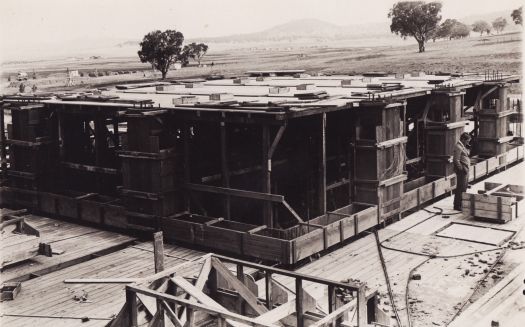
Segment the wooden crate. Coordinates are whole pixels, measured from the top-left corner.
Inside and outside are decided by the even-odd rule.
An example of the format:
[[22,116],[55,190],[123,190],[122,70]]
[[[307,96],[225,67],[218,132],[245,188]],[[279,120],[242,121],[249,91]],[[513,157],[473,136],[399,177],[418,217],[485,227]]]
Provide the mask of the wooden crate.
[[[205,244],[204,231],[204,225],[214,220],[215,218],[191,214],[185,214],[183,215],[175,215],[167,217],[161,217],[160,222],[160,227],[163,232],[167,240],[178,242],[183,242],[189,244]],[[213,247],[212,243],[206,245],[209,247]]]
[[400,175],[386,181],[378,182],[365,182],[356,180],[355,185],[356,190],[355,199],[356,202],[365,204],[378,205],[380,216],[378,222],[400,212],[401,208],[401,200],[403,193],[403,181],[407,179],[406,175]]
[[140,192],[131,190],[121,189],[122,199],[127,211],[148,215],[161,216],[169,216],[178,212],[181,206],[181,197],[180,193],[176,191],[172,191],[160,193],[152,193]]
[[92,223],[101,224],[99,225],[105,224],[105,204],[111,202],[115,201],[115,198],[110,197],[97,194],[93,194],[78,201],[78,212],[80,220]]
[[256,225],[247,224],[233,221],[221,220],[220,221],[216,221],[210,224],[204,224],[203,228],[204,232],[203,243],[197,242],[197,244],[208,247],[212,244],[214,249],[217,249],[231,253],[243,255],[250,255],[250,253],[245,253],[243,247],[243,236],[249,231],[257,227]]
[[419,206],[434,199],[439,196],[451,191],[456,185],[455,177],[448,176],[448,177],[437,178],[433,177],[422,177],[412,181],[405,183],[405,191],[402,197],[401,205],[402,211],[405,211]]
[[525,205],[524,196],[524,187],[520,185],[516,185],[485,182],[485,190],[480,190],[479,194],[463,193],[462,198],[463,213],[485,220],[488,220],[493,222],[504,223],[516,218],[523,212],[522,206]]
[[267,260],[277,261],[283,264],[293,264],[297,262],[294,257],[292,246],[292,239],[286,237],[282,230],[276,229],[265,229],[256,233],[244,235],[243,244],[244,252],[249,253],[251,257]]
[[103,205],[103,222],[105,226],[107,226],[121,229],[125,229],[128,227],[127,223],[127,219],[124,206],[118,200],[109,204],[107,203]]

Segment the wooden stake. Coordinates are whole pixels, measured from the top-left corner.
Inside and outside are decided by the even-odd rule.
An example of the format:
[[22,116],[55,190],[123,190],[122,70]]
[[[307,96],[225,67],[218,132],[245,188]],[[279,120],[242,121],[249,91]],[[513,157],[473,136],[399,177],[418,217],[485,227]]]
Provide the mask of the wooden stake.
[[154,249],[154,253],[155,273],[156,273],[160,272],[164,270],[164,255],[163,236],[163,232],[157,232],[155,233],[154,234],[154,244],[153,242]]

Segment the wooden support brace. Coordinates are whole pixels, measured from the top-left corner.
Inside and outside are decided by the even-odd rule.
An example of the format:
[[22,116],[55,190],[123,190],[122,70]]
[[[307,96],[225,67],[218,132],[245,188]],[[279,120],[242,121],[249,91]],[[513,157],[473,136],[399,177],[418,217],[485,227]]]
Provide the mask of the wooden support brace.
[[242,283],[230,272],[226,266],[216,258],[211,258],[212,265],[216,270],[233,288],[246,302],[251,307],[259,314],[267,312],[268,310],[267,308],[260,304],[256,296]]

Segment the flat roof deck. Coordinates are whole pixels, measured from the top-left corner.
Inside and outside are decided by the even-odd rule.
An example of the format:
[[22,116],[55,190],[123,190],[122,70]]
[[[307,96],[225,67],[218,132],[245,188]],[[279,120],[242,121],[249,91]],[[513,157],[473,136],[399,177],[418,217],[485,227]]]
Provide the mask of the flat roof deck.
[[[111,96],[118,97],[119,104],[111,101],[80,100],[64,101],[54,96],[42,101],[43,103],[68,105],[99,106],[122,108],[140,107],[137,101],[151,100],[150,108],[157,108],[177,110],[211,110],[225,111],[238,109],[247,113],[265,113],[282,117],[283,112],[276,109],[282,108],[287,111],[286,117],[291,117],[317,113],[320,108],[326,111],[360,106],[359,102],[367,99],[390,98],[401,101],[411,98],[423,96],[440,87],[453,88],[463,90],[484,84],[512,82],[518,81],[520,77],[513,75],[498,75],[497,79],[484,74],[432,75],[405,75],[385,74],[381,76],[346,75],[312,76],[301,74],[300,77],[286,76],[273,76],[262,79],[254,77],[245,77],[204,81],[174,80],[170,82],[165,81],[119,85],[108,90],[102,91],[102,96]],[[174,99],[194,95],[194,104],[174,104]],[[224,100],[210,100],[210,94],[227,93],[234,97]],[[311,94],[319,91],[327,93],[322,96],[313,95],[304,99],[305,94]],[[392,89],[392,84],[400,84],[400,89]],[[164,90],[156,90],[157,86],[162,86]],[[127,104],[120,101],[135,101]],[[269,89],[281,87],[279,91]],[[309,85],[306,89],[302,88],[305,84]]]

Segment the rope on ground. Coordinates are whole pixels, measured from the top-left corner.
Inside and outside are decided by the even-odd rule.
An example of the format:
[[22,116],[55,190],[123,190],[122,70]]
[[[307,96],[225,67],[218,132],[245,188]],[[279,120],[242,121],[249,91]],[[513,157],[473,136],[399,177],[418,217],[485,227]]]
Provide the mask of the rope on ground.
[[385,261],[383,256],[377,231],[374,231],[374,235],[376,240],[376,243],[380,260],[380,261],[384,275],[391,304],[399,327],[401,327],[402,326],[400,317],[399,316],[396,305],[395,305],[393,293],[391,286],[390,281],[387,270]]

